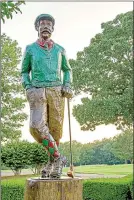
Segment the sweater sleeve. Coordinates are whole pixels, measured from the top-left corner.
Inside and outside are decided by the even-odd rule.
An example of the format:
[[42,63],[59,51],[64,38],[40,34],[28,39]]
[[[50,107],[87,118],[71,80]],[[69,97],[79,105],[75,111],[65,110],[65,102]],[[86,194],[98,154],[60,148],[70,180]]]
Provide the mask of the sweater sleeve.
[[71,87],[72,79],[72,72],[71,67],[69,63],[68,58],[67,58],[65,50],[62,52],[62,64],[63,78],[63,85],[66,86]]
[[21,73],[22,80],[22,84],[25,89],[28,89],[32,87],[30,79],[30,74],[29,76],[31,69],[31,56],[29,52],[29,46],[26,46],[25,52],[24,52],[22,60]]

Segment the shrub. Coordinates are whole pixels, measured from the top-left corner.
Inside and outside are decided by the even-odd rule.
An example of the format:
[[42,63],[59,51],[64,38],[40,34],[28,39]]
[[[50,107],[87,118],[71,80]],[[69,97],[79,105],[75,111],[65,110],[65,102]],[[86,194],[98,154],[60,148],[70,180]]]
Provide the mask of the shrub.
[[35,142],[33,143],[31,143],[27,141],[18,141],[20,142],[15,142],[9,143],[3,146],[2,149],[2,154],[1,159],[3,164],[7,167],[11,168],[15,175],[19,175],[20,174],[22,169],[26,168],[29,166],[31,166],[32,170],[35,169],[34,173],[38,173],[42,170],[41,169],[48,160],[48,156],[43,146]]
[[83,186],[83,200],[118,200],[116,199],[123,200],[131,200],[132,198],[132,191],[130,187],[132,180],[130,175],[129,177],[116,179],[93,179],[84,181]]
[[2,200],[23,200],[24,196],[24,185],[20,186],[22,185],[2,185]]
[[133,180],[130,184],[130,188],[132,199],[134,199],[134,182]]
[[[84,180],[83,185],[83,200],[132,200],[132,190],[133,192],[132,185],[132,176],[128,176],[128,177],[116,179],[96,179]],[[24,196],[24,190],[26,178],[28,178],[28,175],[27,177],[25,176],[26,177],[13,178],[2,180],[2,200],[23,200]]]
[[19,176],[18,177],[14,177],[10,178],[12,177],[7,178],[7,176],[5,180],[2,180],[1,185],[2,185],[1,190],[2,190],[1,197],[2,200],[23,200],[24,198],[24,188],[26,177],[26,176],[23,177]]

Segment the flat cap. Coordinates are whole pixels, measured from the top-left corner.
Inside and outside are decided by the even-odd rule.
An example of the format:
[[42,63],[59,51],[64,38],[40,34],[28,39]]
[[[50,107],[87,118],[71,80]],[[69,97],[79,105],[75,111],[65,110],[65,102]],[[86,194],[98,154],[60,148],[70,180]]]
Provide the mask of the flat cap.
[[53,23],[53,27],[55,24],[55,20],[51,15],[47,14],[41,14],[38,16],[37,17],[34,23],[36,31],[37,29],[38,31],[38,28],[37,23],[41,20],[45,19],[49,20]]

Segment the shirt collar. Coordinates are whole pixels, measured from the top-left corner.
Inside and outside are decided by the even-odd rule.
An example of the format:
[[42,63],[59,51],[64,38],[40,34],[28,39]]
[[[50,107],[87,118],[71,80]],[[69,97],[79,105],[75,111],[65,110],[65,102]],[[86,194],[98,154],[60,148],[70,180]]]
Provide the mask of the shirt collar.
[[51,49],[52,48],[54,43],[53,40],[50,39],[45,41],[42,41],[39,39],[36,41],[41,47]]

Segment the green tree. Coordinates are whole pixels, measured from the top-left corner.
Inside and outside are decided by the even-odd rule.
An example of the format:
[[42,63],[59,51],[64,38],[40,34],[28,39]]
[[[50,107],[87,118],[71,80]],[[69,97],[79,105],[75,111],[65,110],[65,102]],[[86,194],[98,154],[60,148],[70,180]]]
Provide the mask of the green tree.
[[22,13],[20,9],[19,10],[20,5],[25,4],[25,2],[24,1],[12,2],[14,1],[10,1],[6,2],[0,2],[1,16],[2,21],[5,23],[5,18],[10,19],[11,18],[12,20],[13,15],[12,15],[14,11],[17,15],[18,12]]
[[120,164],[124,163],[124,160],[120,158],[113,153],[113,138],[107,139],[104,138],[102,141],[97,140],[91,143],[83,144],[83,147],[81,148],[80,155],[80,163],[83,165],[87,165],[102,164],[106,164],[110,165],[115,164]]
[[[73,164],[75,165],[79,165],[80,163],[80,153],[82,146],[82,144],[74,140],[73,142],[72,140],[72,148],[73,160]],[[60,149],[59,147],[61,154],[65,155],[68,161],[67,165],[68,165],[69,167],[71,158],[70,153],[70,142],[65,142],[60,144]]]
[[2,147],[2,152],[1,159],[3,163],[6,167],[8,167],[13,171],[15,175],[19,175],[20,174],[22,169],[31,164],[30,161],[29,156],[30,158],[29,144],[30,143],[26,141],[20,142],[16,141],[18,142],[15,142],[9,143],[3,146]]
[[83,144],[83,145],[80,152],[80,165],[86,165],[93,164],[94,156],[94,150],[93,149],[91,144],[90,146],[90,142],[89,144]]
[[[124,159],[123,159],[117,155],[113,152],[113,148],[114,139],[112,138],[108,139],[104,138],[102,141],[96,140],[93,142],[92,143],[82,144],[76,141],[72,141],[72,145],[73,163],[75,165],[85,165],[102,164],[106,164],[110,165],[115,164],[122,164],[124,163]],[[66,156],[68,161],[67,166],[71,165],[70,164],[70,144],[69,142],[65,142],[60,144],[60,153]]]
[[30,167],[32,170],[34,174],[40,174],[41,172],[41,170],[48,161],[48,157],[47,153],[43,147],[41,147],[43,146],[39,144],[35,142],[36,143],[30,143],[29,145],[30,157],[29,155],[30,163]]
[[82,52],[77,52],[77,60],[69,60],[73,70],[73,87],[76,95],[81,94],[79,93],[84,92],[91,95],[90,98],[81,98],[82,104],[74,106],[73,110],[73,114],[80,125],[82,130],[94,130],[96,126],[103,124],[115,124],[117,127],[117,129],[121,129],[127,128],[132,126],[132,116],[133,112],[132,99],[132,83],[133,69],[132,48],[133,18],[133,14],[131,11],[124,14],[119,14],[113,21],[109,21],[101,24],[102,32],[98,34],[93,38],[92,38],[89,46],[85,48]]
[[113,153],[113,145],[112,147],[113,141],[106,141],[108,142],[104,144],[100,149],[102,160],[101,159],[102,164],[106,164],[110,165],[117,164],[124,164],[124,159],[121,159]]
[[104,138],[102,141],[96,140],[98,141],[94,141],[91,145],[91,147],[93,151],[92,157],[91,164],[110,164],[108,165],[115,164],[119,164],[124,163],[123,160],[122,160],[117,156],[115,156],[115,155],[112,150],[113,150],[113,145],[112,147],[113,142],[113,138],[109,139]]
[[118,135],[113,138],[114,143],[113,144],[113,150],[114,156],[115,154],[118,158],[126,160],[125,161],[126,164],[128,160],[132,163],[133,163],[133,130],[131,129],[129,129],[125,131]]
[[39,174],[43,165],[45,165],[48,160],[48,156],[42,145],[41,145],[37,143],[30,143],[27,141],[14,141],[16,142],[11,142],[2,146],[2,152],[1,159],[4,166],[9,167],[14,173],[16,175],[20,174],[22,169],[27,168],[31,168],[34,174]]
[[21,50],[17,42],[12,40],[4,34],[1,37],[1,48],[2,46],[1,53],[1,62],[2,68],[1,73],[2,71],[1,82],[1,100],[2,104],[1,121],[2,121],[1,128],[1,137],[3,142],[11,140],[19,139],[21,135],[21,130],[19,129],[23,126],[23,122],[27,117],[27,116],[23,111],[23,110],[25,106],[25,102],[26,100],[24,96],[24,91],[21,85],[20,77],[20,73],[18,68],[18,64],[20,63],[21,54]]

